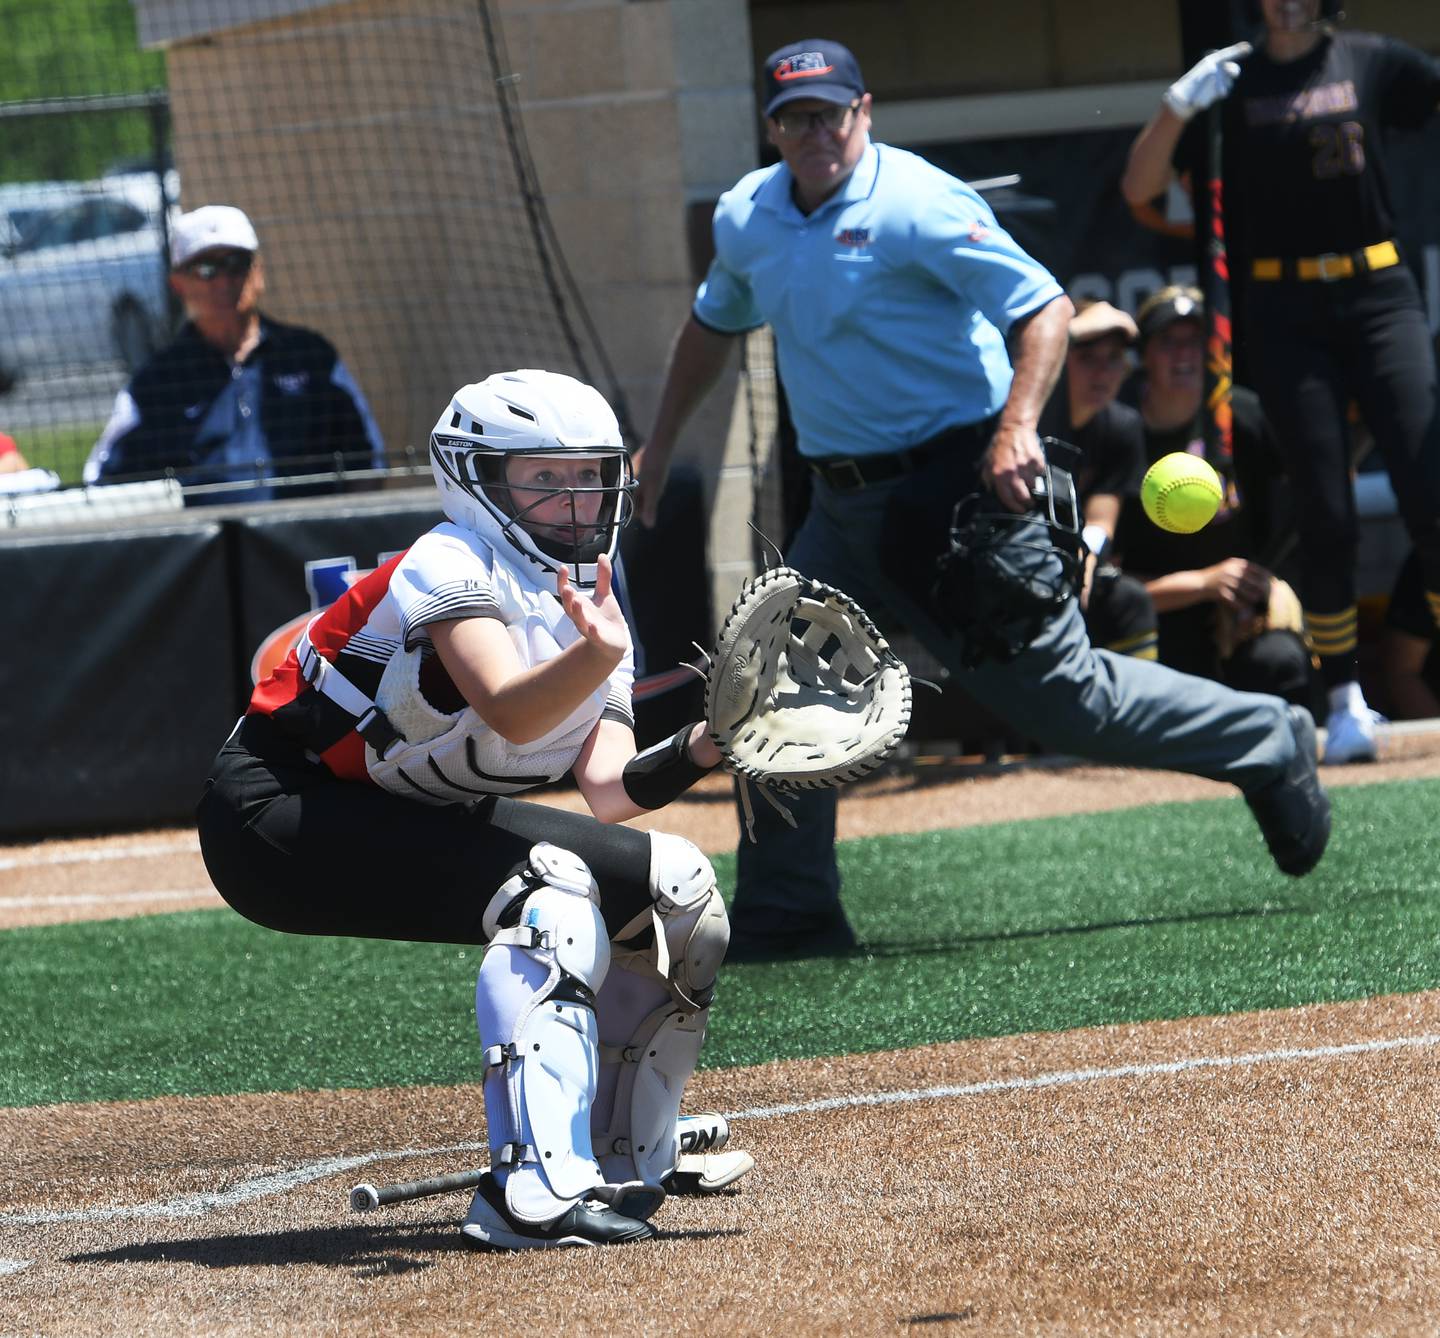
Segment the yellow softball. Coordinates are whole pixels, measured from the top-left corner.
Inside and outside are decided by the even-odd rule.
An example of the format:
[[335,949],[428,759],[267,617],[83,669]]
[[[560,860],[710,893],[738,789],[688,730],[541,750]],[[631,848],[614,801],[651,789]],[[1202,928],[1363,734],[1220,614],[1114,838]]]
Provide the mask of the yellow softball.
[[1202,458],[1185,452],[1173,452],[1162,457],[1149,467],[1141,483],[1141,500],[1144,511],[1153,523],[1169,532],[1189,534],[1202,529],[1215,516],[1223,495],[1221,480],[1215,470]]

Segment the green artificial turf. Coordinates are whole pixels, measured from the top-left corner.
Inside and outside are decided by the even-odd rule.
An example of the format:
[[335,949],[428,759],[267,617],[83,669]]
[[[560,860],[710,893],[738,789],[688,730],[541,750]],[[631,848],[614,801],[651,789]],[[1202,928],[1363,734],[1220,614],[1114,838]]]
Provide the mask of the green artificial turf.
[[33,467],[52,469],[59,475],[61,487],[75,487],[82,483],[83,465],[104,428],[104,423],[87,424],[52,424],[33,427],[21,433],[17,430],[13,432],[28,464]]
[[[846,906],[866,949],[854,956],[725,968],[704,1059],[712,1067],[784,1058],[879,1050],[988,1035],[1296,1005],[1440,987],[1440,877],[1429,845],[1440,782],[1417,780],[1336,791],[1336,835],[1320,871],[1299,881],[1274,872],[1242,803],[1224,800],[860,841],[841,846]],[[473,1081],[480,1077],[470,1001],[478,949],[285,936],[258,929],[226,910],[9,931],[0,935],[0,1105],[189,1094]],[[734,861],[715,861],[728,887]]]

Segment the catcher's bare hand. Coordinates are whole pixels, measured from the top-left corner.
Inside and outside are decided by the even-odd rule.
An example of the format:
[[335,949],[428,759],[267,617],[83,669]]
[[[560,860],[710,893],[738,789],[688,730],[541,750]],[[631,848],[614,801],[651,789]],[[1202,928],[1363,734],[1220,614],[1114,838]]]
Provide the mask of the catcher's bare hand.
[[981,469],[982,478],[989,483],[1001,505],[1015,513],[1027,513],[1033,506],[1032,484],[1044,473],[1045,459],[1035,430],[1002,424],[997,429],[986,452]]
[[710,737],[706,723],[702,720],[693,724],[687,743],[687,749],[693,762],[701,767],[712,768],[718,766],[724,759],[724,755]]
[[618,663],[629,645],[628,629],[618,601],[612,592],[612,567],[608,557],[602,553],[597,560],[597,575],[595,590],[587,595],[577,590],[571,582],[566,568],[562,566],[557,570],[557,594],[565,612],[584,640],[597,649],[611,656]]

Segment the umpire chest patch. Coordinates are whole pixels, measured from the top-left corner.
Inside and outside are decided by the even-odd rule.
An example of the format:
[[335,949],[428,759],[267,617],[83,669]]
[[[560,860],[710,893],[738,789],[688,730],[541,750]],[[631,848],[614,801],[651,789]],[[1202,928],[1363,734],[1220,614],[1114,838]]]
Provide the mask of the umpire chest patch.
[[868,227],[859,226],[841,227],[833,236],[834,246],[833,259],[842,262],[868,264],[873,263],[875,256],[870,250],[874,237],[872,230]]

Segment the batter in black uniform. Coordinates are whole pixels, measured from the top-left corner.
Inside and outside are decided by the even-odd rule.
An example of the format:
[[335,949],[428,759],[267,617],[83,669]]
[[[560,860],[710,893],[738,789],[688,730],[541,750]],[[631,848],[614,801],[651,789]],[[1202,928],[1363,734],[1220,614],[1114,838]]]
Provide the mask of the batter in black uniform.
[[1351,484],[1345,408],[1354,399],[1383,456],[1415,547],[1429,600],[1440,600],[1440,427],[1436,423],[1436,373],[1418,288],[1394,241],[1394,221],[1382,158],[1384,131],[1419,126],[1440,106],[1440,63],[1404,43],[1376,34],[1335,32],[1321,20],[1322,0],[1259,0],[1263,31],[1251,52],[1245,43],[1208,55],[1166,91],[1163,106],[1134,144],[1121,188],[1132,204],[1151,199],[1168,187],[1172,163],[1197,160],[1183,127],[1194,113],[1223,98],[1226,227],[1233,282],[1244,281],[1244,353],[1252,382],[1283,445],[1297,496],[1306,620],[1330,695],[1325,762],[1371,761],[1376,753],[1374,718],[1357,684],[1355,568],[1358,528]]

